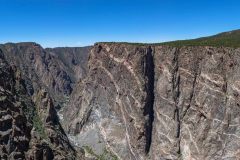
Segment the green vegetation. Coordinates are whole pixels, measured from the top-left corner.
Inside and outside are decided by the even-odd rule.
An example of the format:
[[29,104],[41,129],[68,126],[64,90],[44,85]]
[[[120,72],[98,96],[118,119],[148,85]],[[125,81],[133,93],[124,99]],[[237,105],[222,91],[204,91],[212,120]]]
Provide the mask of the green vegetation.
[[36,131],[42,139],[48,140],[48,137],[45,131],[43,123],[40,118],[38,114],[37,114],[35,110],[32,110],[28,108],[23,108],[27,119],[31,121],[32,121],[33,127],[34,127]]
[[0,101],[5,101],[7,98],[7,96],[0,96]]
[[236,31],[226,32],[212,36],[189,40],[183,40],[168,42],[160,43],[164,45],[177,46],[207,46],[224,47],[231,47],[236,48],[240,47],[240,30],[234,30]]
[[137,43],[131,42],[101,42],[97,43],[94,44],[98,44],[102,44],[100,43],[107,44],[119,44],[132,45],[141,46],[152,45],[156,45],[156,42],[155,44],[147,43],[141,43],[135,42]]
[[91,155],[95,157],[98,157],[98,155],[94,153],[94,152],[91,147],[87,146],[82,147],[84,148],[85,152],[86,152]]
[[35,129],[39,134],[42,139],[48,139],[46,134],[45,131],[44,126],[38,114],[35,114],[33,117],[33,126]]
[[[180,40],[167,42],[150,44],[142,43],[135,43],[119,42],[120,45],[121,44],[130,44],[142,46],[147,45],[164,45],[176,47],[189,46],[205,46],[222,47],[226,47],[239,48],[240,46],[240,30],[235,30],[233,31],[221,33],[213,36],[199,38],[195,39],[185,40]],[[118,42],[102,42],[104,43],[113,44],[117,44]]]
[[42,121],[37,112],[33,105],[34,104],[29,103],[27,104],[23,102],[21,102],[21,103],[23,107],[23,111],[26,116],[26,117],[28,120],[28,121],[32,122],[34,128],[41,138],[47,140],[48,138],[47,139],[47,134],[45,132],[44,126]]
[[85,152],[89,154],[98,160],[118,160],[118,157],[111,152],[109,151],[105,148],[103,153],[101,155],[97,155],[96,152],[95,154],[92,148],[88,146],[84,146],[83,149],[84,147]]

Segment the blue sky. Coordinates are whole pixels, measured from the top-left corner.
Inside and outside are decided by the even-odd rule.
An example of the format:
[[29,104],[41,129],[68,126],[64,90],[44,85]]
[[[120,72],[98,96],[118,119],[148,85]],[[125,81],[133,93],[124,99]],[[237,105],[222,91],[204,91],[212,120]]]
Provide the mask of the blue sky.
[[240,29],[240,1],[236,0],[0,0],[0,43],[12,42],[33,41],[39,43],[44,47],[69,46],[81,46],[90,45],[96,42],[103,41],[117,41],[140,42],[149,42],[149,43],[193,38],[215,34],[219,32],[237,29]]

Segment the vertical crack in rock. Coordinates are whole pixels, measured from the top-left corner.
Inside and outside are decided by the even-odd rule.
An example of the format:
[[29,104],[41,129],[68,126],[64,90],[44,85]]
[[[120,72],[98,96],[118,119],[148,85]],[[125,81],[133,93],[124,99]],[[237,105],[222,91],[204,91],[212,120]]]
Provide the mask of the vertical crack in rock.
[[195,65],[193,67],[193,72],[194,76],[193,79],[192,88],[190,94],[189,103],[186,109],[181,111],[184,113],[182,113],[181,120],[183,120],[183,119],[187,113],[188,111],[191,107],[192,101],[194,96],[195,88],[198,76],[199,75],[201,74],[201,68],[199,67],[201,59],[201,57],[197,57],[196,55],[196,58],[194,62],[196,63],[194,63]]
[[[228,98],[227,93],[228,95],[227,86],[228,88],[227,77],[227,68],[226,67],[227,63],[226,60],[227,62],[226,58],[222,57],[220,58],[221,62],[221,68],[223,76],[224,86],[223,84],[222,90],[224,93],[226,97],[225,100],[225,104],[227,105]],[[224,49],[223,51],[224,55],[226,55],[226,51]]]
[[154,69],[153,52],[152,48],[150,47],[148,47],[147,52],[146,59],[145,74],[147,78],[146,88],[147,92],[147,99],[146,104],[144,108],[144,116],[149,116],[145,125],[146,139],[145,153],[148,154],[151,146],[152,136],[152,130],[154,118],[154,111],[153,107],[154,103],[154,75],[155,77]]
[[187,107],[183,112],[181,119],[183,120],[183,119],[187,113],[188,111],[191,107],[191,105],[193,98],[195,90],[196,81],[198,76],[198,73],[196,72],[194,72],[194,77],[191,91],[190,95],[190,99],[189,103]]
[[179,50],[177,47],[176,50],[174,52],[174,56],[172,62],[173,66],[172,75],[172,86],[173,98],[175,105],[174,118],[176,121],[177,125],[176,134],[176,138],[178,138],[178,153],[180,154],[181,149],[180,148],[180,131],[181,125],[180,114],[180,110],[178,105],[180,92],[180,88],[179,85],[180,81],[179,66]]

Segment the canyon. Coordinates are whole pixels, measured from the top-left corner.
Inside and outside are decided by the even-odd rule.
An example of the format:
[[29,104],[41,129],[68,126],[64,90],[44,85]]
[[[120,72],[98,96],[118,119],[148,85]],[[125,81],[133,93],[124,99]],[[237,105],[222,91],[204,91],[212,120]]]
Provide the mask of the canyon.
[[194,46],[165,44],[139,44],[100,42],[88,47],[75,47],[43,48],[38,44],[30,42],[24,43],[9,43],[0,45],[0,159],[25,159],[48,160],[55,159],[68,160],[81,159],[114,160],[206,160],[218,159],[227,160],[240,160],[240,47],[198,45]]

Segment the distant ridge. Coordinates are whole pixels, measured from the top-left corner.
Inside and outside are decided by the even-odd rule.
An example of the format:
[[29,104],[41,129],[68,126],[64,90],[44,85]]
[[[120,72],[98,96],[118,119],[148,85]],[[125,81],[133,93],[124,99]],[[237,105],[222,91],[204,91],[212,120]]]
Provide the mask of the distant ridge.
[[161,43],[159,44],[174,46],[207,46],[224,47],[231,47],[236,48],[240,47],[240,30],[232,30],[234,31],[225,32],[211,36],[194,39],[186,40],[181,40],[166,42]]
[[186,46],[205,46],[222,47],[226,47],[239,48],[240,46],[240,28],[239,30],[235,30],[221,33],[211,36],[203,37],[195,39],[183,40],[179,40],[166,42],[156,43],[143,43],[135,42],[137,43],[131,42],[100,42],[94,44],[97,44],[101,43],[114,44],[129,44],[142,46],[145,45],[165,45],[177,47]]

